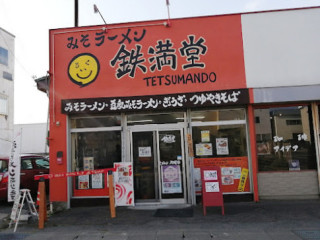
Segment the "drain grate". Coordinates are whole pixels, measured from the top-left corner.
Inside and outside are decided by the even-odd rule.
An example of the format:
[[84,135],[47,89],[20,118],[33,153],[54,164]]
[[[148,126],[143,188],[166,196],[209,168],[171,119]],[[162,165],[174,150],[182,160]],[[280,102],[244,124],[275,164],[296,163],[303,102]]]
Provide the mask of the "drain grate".
[[293,231],[293,232],[304,240],[320,240],[320,230],[297,230]]
[[0,233],[0,240],[21,240],[25,239],[28,235],[27,234],[11,233]]

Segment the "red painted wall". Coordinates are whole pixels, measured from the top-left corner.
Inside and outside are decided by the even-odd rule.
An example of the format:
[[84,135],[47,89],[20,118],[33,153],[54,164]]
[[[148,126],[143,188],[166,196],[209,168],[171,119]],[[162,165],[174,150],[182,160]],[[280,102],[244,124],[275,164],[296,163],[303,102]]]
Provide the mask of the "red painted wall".
[[[165,27],[162,21],[155,21],[113,25],[109,25],[107,30],[103,31],[101,26],[62,29],[50,30],[50,72],[51,76],[50,91],[50,173],[67,172],[67,136],[66,115],[61,114],[61,99],[136,96],[209,91],[246,88],[241,25],[241,15],[229,15],[223,16],[192,18],[171,20],[171,27]],[[50,184],[52,201],[67,201],[67,179],[53,179]],[[56,151],[63,151],[63,165],[56,164]],[[156,56],[163,60],[163,54],[167,54],[166,61],[156,66]],[[198,82],[194,76],[204,76],[206,80]],[[186,80],[178,82],[171,80],[178,76]],[[164,49],[164,52],[157,52]],[[206,79],[208,75],[210,79]]]

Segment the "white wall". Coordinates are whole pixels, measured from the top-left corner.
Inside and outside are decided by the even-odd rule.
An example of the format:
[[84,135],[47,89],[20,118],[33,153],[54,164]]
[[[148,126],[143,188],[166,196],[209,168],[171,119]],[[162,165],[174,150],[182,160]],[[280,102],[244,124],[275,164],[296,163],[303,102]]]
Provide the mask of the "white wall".
[[248,88],[291,86],[295,86],[320,84],[320,45],[319,41],[320,37],[320,8],[307,9],[283,11],[247,14],[242,14],[242,23],[245,65],[247,84]]
[[[8,51],[8,66],[4,65],[0,63],[0,93],[1,97],[7,98],[8,104],[8,115],[0,115],[0,156],[7,157],[10,155],[11,146],[11,142],[13,137],[14,121],[14,40],[14,36],[1,28],[0,29],[0,46]],[[9,73],[13,75],[13,80],[8,80],[3,78],[3,73],[4,71]]]
[[30,153],[37,154],[48,154],[48,147],[46,143],[47,133],[47,124],[45,123],[39,123],[35,124],[15,124],[14,129],[15,133],[21,130],[21,136],[22,134],[21,143],[21,154],[26,154]]

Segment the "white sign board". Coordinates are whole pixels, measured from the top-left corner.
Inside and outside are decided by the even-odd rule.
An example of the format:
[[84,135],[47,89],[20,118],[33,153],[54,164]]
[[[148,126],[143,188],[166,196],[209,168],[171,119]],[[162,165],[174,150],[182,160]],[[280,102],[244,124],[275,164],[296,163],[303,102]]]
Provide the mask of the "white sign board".
[[133,180],[132,163],[130,162],[117,162],[119,163],[114,163],[114,168],[116,168],[116,172],[114,172],[115,197],[115,202],[116,206],[134,206],[134,197]]
[[220,192],[219,183],[220,182],[205,182],[205,188],[206,192]]
[[145,147],[139,147],[139,157],[150,157],[152,156],[151,147],[149,146]]
[[217,171],[215,170],[204,170],[204,179],[205,181],[214,180],[218,180]]

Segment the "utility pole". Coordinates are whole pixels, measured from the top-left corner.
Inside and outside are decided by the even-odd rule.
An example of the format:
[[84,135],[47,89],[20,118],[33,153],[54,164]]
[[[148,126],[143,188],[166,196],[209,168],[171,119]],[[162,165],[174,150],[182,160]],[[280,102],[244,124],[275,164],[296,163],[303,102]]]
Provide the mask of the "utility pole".
[[74,5],[75,3],[74,8],[74,12],[75,10],[74,14],[75,20],[74,18],[75,22],[75,27],[78,27],[78,0],[75,0]]

